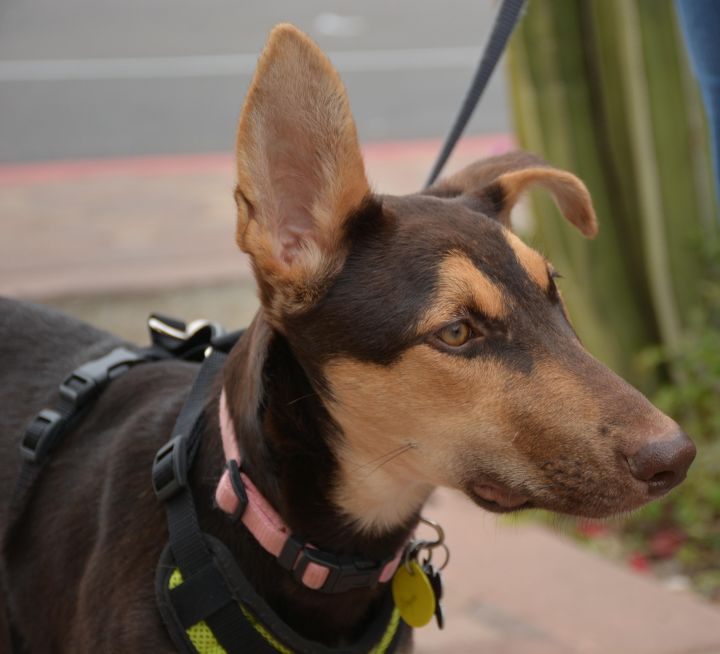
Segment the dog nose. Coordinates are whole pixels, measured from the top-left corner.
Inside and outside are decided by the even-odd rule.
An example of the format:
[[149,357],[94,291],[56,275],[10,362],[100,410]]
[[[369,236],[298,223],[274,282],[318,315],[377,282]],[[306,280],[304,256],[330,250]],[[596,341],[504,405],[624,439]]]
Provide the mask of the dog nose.
[[647,483],[652,495],[660,495],[668,491],[680,483],[685,477],[688,469],[696,455],[696,447],[684,432],[679,431],[674,438],[656,441],[646,444],[635,454],[627,458],[633,476],[639,480]]

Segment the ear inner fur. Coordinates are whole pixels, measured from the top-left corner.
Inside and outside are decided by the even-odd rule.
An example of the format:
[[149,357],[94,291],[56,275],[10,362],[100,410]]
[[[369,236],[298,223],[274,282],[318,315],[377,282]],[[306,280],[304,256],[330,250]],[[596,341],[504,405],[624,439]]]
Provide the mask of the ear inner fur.
[[[273,30],[261,57],[239,121],[237,136],[237,187],[235,195],[238,207],[237,243],[250,256],[261,288],[262,302],[289,305],[304,304],[310,287],[320,283],[339,268],[343,255],[343,233],[346,219],[370,194],[355,128],[344,86],[328,59],[310,39],[290,25],[280,25]],[[273,314],[281,312],[279,306],[271,306]]]

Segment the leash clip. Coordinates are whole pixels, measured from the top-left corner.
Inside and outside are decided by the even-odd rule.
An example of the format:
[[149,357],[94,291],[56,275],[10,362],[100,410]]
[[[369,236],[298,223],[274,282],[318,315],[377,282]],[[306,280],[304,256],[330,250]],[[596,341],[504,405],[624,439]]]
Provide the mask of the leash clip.
[[193,361],[201,361],[207,357],[207,350],[212,346],[214,341],[225,335],[225,331],[221,325],[202,319],[194,320],[187,324],[181,321],[157,314],[151,314],[148,320],[148,326],[152,343],[157,347],[175,357]]

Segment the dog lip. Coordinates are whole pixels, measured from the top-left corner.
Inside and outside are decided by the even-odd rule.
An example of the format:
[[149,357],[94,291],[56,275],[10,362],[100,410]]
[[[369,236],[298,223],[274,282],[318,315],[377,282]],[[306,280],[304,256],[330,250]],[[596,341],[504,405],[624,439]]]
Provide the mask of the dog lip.
[[521,508],[528,504],[529,498],[525,496],[497,486],[484,483],[485,484],[476,484],[471,487],[472,494],[477,500],[481,500],[483,505],[490,504],[492,508],[496,508],[502,511],[509,511]]

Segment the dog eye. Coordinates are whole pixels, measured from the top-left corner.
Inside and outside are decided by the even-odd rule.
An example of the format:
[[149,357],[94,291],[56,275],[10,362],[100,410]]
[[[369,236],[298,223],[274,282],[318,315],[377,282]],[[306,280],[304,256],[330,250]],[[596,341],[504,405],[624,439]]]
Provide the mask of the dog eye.
[[442,342],[451,347],[459,347],[465,344],[473,335],[472,329],[468,323],[464,321],[459,321],[443,327],[437,334],[438,337]]

